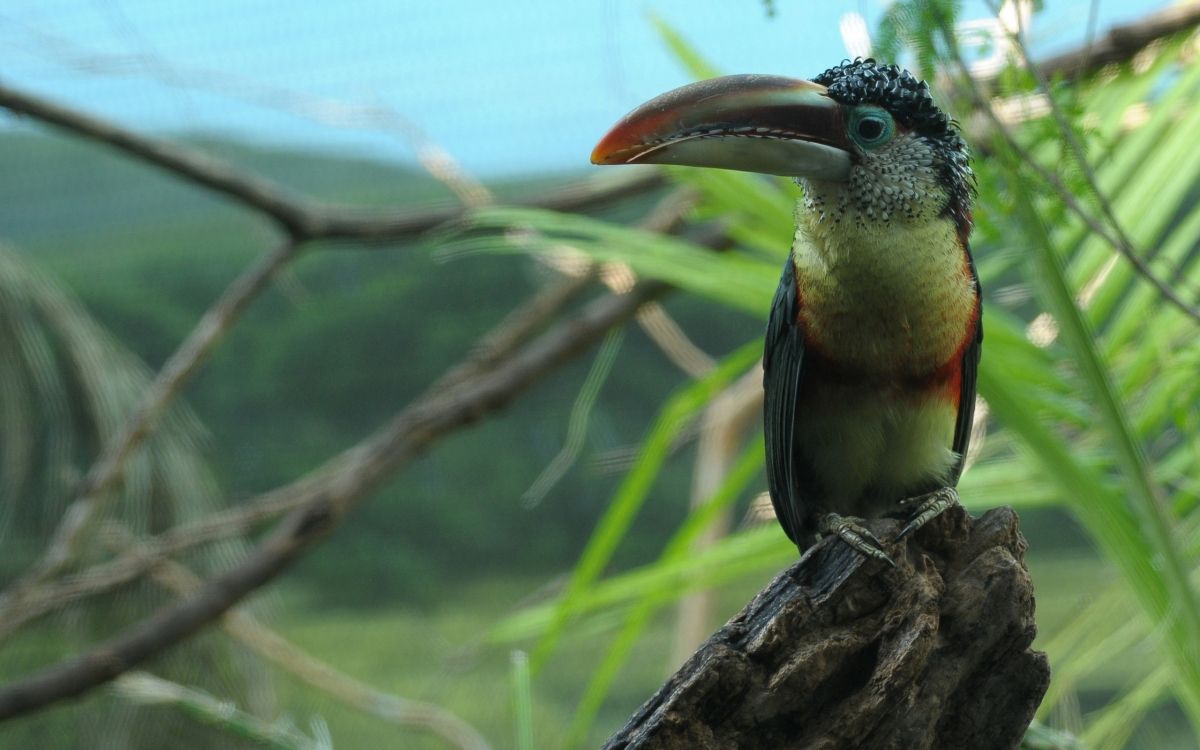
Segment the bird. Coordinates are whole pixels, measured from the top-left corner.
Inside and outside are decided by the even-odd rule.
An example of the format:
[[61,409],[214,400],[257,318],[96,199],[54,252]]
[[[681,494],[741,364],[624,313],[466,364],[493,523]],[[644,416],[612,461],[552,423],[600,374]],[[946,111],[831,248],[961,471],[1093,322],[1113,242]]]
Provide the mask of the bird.
[[867,527],[866,519],[897,516],[905,523],[896,539],[911,534],[960,500],[956,489],[970,442],[983,335],[981,287],[970,247],[975,186],[969,151],[956,123],[936,105],[928,84],[897,65],[860,58],[845,60],[809,80],[770,75],[731,75],[688,84],[654,98],[625,115],[599,142],[592,154],[593,164],[669,164],[726,169],[792,177],[800,185],[795,234],[769,313],[763,359],[765,462],[768,487],[777,520],[801,553],[825,535],[834,535],[864,555],[895,565],[880,539]]

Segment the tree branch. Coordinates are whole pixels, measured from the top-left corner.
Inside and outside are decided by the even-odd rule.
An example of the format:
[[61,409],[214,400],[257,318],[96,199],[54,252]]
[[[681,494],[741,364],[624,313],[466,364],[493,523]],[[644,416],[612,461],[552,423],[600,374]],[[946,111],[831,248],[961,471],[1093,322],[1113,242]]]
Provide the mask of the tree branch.
[[[897,569],[864,558],[835,537],[826,538],[770,584],[694,654],[605,744],[605,750],[728,750],[734,748],[902,748],[912,750],[934,748],[1015,749],[1049,683],[1049,668],[1045,655],[1029,649],[1035,635],[1033,588],[1021,558],[1026,546],[1011,508],[996,509],[975,520],[956,506],[892,550]],[[887,519],[871,525],[880,538],[893,538],[901,524]]]
[[[176,143],[143,135],[102,119],[63,106],[0,83],[0,106],[111,147],[203,188],[228,197],[243,206],[271,217],[287,235],[299,242],[316,239],[349,239],[379,241],[410,237],[465,214],[462,207],[434,208],[404,213],[370,214],[360,209],[326,204],[294,196],[276,183]],[[658,170],[648,170],[601,181],[588,181],[532,199],[527,204],[562,211],[580,210],[662,187],[666,182]]]
[[45,552],[29,571],[0,600],[0,609],[22,609],[22,598],[37,584],[61,571],[74,557],[79,541],[92,526],[109,493],[120,480],[126,460],[152,429],[163,412],[241,313],[264,288],[277,271],[293,258],[299,248],[289,238],[238,277],[203,316],[188,336],[166,362],[115,439],[109,441],[85,478],[77,495],[64,513]]
[[372,438],[348,450],[309,477],[262,497],[263,502],[286,501],[302,503],[240,565],[208,581],[194,596],[164,608],[88,652],[0,688],[0,720],[28,712],[84,692],[111,679],[172,646],[214,620],[254,590],[278,576],[300,556],[340,524],[347,512],[378,487],[382,480],[415,458],[441,435],[475,421],[506,404],[544,376],[594,344],[611,327],[628,321],[642,304],[663,294],[670,287],[660,282],[642,282],[626,295],[604,297],[588,305],[580,314],[540,337],[502,363],[444,392],[429,395],[406,409]]
[[[57,607],[82,598],[97,595],[134,581],[176,555],[193,547],[245,534],[264,523],[294,510],[308,501],[308,495],[282,492],[269,494],[139,541],[135,547],[118,558],[50,583],[45,575],[29,574],[0,598],[0,638]],[[591,276],[563,279],[548,285],[516,309],[474,346],[465,361],[449,371],[425,392],[429,394],[459,385],[509,357],[591,282]],[[310,480],[320,474],[319,470],[309,475]]]
[[210,515],[202,519],[167,530],[154,537],[141,541],[137,548],[113,560],[95,565],[75,574],[13,590],[0,599],[0,638],[4,638],[19,627],[71,602],[104,593],[137,580],[173,556],[198,546],[243,535],[271,520],[295,510],[306,500],[306,496],[285,496],[245,503]]
[[[0,637],[66,603],[105,592],[134,581],[175,555],[192,547],[245,533],[267,521],[294,510],[304,502],[293,496],[268,495],[141,541],[136,549],[121,556],[51,583],[48,573],[61,569],[69,557],[62,554],[66,547],[59,545],[51,567],[43,559],[40,575],[32,571],[0,597]],[[454,386],[501,362],[539,331],[559,312],[591,283],[594,273],[576,277],[567,277],[549,284],[518,307],[473,346],[468,357],[425,390],[427,394]],[[656,231],[675,233],[682,228],[681,216],[689,204],[687,196],[666,196],[641,224]],[[731,241],[719,227],[710,227],[706,232],[695,237],[696,243],[715,249],[727,247]],[[85,506],[92,509],[92,519],[99,506],[93,502]],[[640,312],[657,303],[651,302],[642,307]],[[143,428],[137,435],[146,435]]]
[[[251,209],[270,215],[290,237],[234,281],[205,314],[161,370],[140,403],[115,439],[107,442],[52,536],[46,552],[0,599],[0,612],[25,613],[25,602],[35,596],[34,588],[66,567],[77,551],[78,543],[97,518],[108,492],[120,481],[126,460],[155,426],[156,421],[246,306],[262,291],[273,275],[296,255],[302,243],[310,239],[340,237],[378,238],[396,230],[395,218],[365,218],[351,210],[313,204],[289,196],[279,186],[220,161],[169,142],[134,133],[109,122],[58,105],[0,84],[0,106],[41,120],[84,137],[107,144],[205,188],[229,196]],[[403,222],[408,229],[429,225],[443,217],[427,213],[420,217],[409,216]],[[582,196],[558,193],[547,203],[567,207]],[[28,613],[0,619],[8,624],[29,619]],[[638,177],[642,187],[662,179]],[[620,183],[622,192],[638,184],[625,180]],[[461,215],[461,211],[454,211],[446,218]],[[596,199],[596,191],[586,197]]]
[[19,609],[22,592],[61,571],[75,556],[79,544],[98,517],[108,493],[119,483],[126,462],[134,450],[152,431],[163,413],[245,309],[264,289],[277,272],[295,257],[300,248],[297,242],[289,238],[237,277],[204,314],[189,334],[163,365],[115,439],[107,443],[87,474],[75,499],[64,513],[43,556],[25,577],[0,599],[0,609]]
[[1155,41],[1182,32],[1200,25],[1200,3],[1192,2],[1166,8],[1139,20],[1113,27],[1101,38],[1074,49],[1042,60],[1035,65],[1036,72],[1050,80],[1060,75],[1069,80],[1074,80],[1095,72],[1109,64],[1127,61]]

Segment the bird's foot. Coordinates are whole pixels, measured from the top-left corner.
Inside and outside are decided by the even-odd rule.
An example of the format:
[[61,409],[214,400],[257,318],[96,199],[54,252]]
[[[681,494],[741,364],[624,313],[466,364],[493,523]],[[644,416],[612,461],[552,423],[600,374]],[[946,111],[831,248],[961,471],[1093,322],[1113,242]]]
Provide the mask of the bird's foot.
[[844,517],[834,513],[827,513],[821,517],[817,529],[823,534],[835,534],[844,542],[852,548],[866,556],[884,561],[895,568],[895,563],[887,553],[883,551],[881,542],[872,532],[863,525],[864,519],[858,517],[848,516]]
[[955,488],[951,487],[944,487],[932,492],[904,499],[898,502],[902,507],[914,509],[912,515],[897,537],[898,540],[916,531],[950,507],[959,504],[959,497]]

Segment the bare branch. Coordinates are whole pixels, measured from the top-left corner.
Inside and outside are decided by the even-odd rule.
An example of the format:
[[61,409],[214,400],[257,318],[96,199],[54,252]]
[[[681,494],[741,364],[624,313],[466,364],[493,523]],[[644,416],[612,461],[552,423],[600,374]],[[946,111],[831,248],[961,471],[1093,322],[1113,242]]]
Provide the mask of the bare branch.
[[[430,386],[427,392],[439,390],[479,372],[507,355],[544,325],[571,300],[583,291],[597,276],[595,266],[590,264],[585,272],[549,284],[524,304],[506,316],[500,325],[477,343],[466,361]],[[695,205],[697,197],[694,191],[688,188],[678,188],[667,194],[639,223],[642,228],[662,233],[674,233],[682,229],[684,216]],[[650,301],[639,313],[639,319],[645,310],[658,304]]]
[[1036,73],[1047,79],[1061,75],[1070,80],[1079,78],[1096,71],[1109,64],[1127,61],[1140,51],[1158,39],[1173,35],[1200,25],[1200,3],[1192,2],[1169,7],[1136,21],[1113,27],[1100,39],[1091,41],[1080,47],[1042,60],[1033,67]]
[[[139,407],[90,470],[78,494],[65,513],[43,557],[0,600],[0,633],[31,617],[26,602],[38,598],[47,606],[69,591],[91,590],[103,580],[119,582],[134,568],[127,566],[110,569],[107,578],[92,577],[82,590],[77,579],[48,597],[34,596],[31,588],[62,570],[74,556],[78,541],[96,518],[107,492],[119,481],[126,459],[154,426],[157,419],[243,309],[260,292],[274,273],[294,256],[304,240],[339,236],[374,237],[397,230],[396,218],[366,219],[350,211],[309,204],[287,196],[279,186],[219,161],[170,143],[140,135],[102,120],[0,85],[0,105],[119,149],[199,185],[231,197],[276,219],[291,238],[236,280],[202,318],[193,331],[162,368]],[[605,190],[559,192],[546,204],[559,208],[612,195]],[[443,219],[461,215],[459,210],[444,216],[435,212],[401,218],[405,233],[432,225]],[[621,194],[658,184],[656,172],[650,179],[638,175],[640,182],[620,181]]]
[[[31,576],[0,598],[0,639],[18,628],[70,602],[96,595],[133,582],[178,554],[198,546],[248,533],[266,522],[293,511],[308,502],[309,494],[295,491],[305,482],[319,482],[325,467],[288,486],[293,491],[268,493],[238,505],[140,541],[136,548],[113,560],[101,563],[56,581],[37,581]],[[592,273],[577,277],[567,277],[548,285],[514,310],[473,346],[467,359],[447,372],[424,392],[428,395],[456,386],[499,364],[546,325],[549,320],[586,288],[595,277]],[[727,247],[731,241],[719,227],[711,229],[693,240],[716,251]],[[665,231],[677,231],[682,225],[673,223],[659,227]],[[641,306],[643,311],[654,302]]]
[[173,528],[139,543],[138,547],[115,559],[62,578],[14,589],[0,600],[0,639],[23,625],[73,601],[101,594],[137,580],[172,557],[195,547],[221,540],[244,535],[267,522],[292,511],[303,505],[308,498],[302,495],[272,496],[217,512],[197,521]]
[[[305,492],[285,492],[269,494],[161,533],[155,537],[140,541],[137,547],[118,558],[54,582],[39,581],[32,574],[0,599],[0,637],[60,606],[81,598],[97,595],[134,581],[183,551],[218,540],[244,535],[268,521],[295,510],[310,500]],[[449,371],[425,391],[428,396],[461,383],[501,363],[540,330],[557,312],[586,287],[593,277],[565,278],[542,290],[513,311],[494,329],[480,339],[464,362]],[[319,469],[308,476],[312,482],[320,475]],[[289,486],[295,490],[303,480]]]
[[676,320],[670,316],[660,304],[647,305],[639,314],[638,323],[647,335],[676,367],[693,379],[700,379],[716,368],[716,361],[692,341]]
[[226,195],[277,220],[289,235],[296,237],[312,236],[309,228],[311,211],[285,195],[281,187],[260,177],[245,174],[227,163],[167,141],[137,134],[114,124],[0,84],[0,105],[14,112],[32,117],[95,141],[107,144],[210,190]]
[[186,339],[166,362],[117,437],[108,444],[87,475],[76,498],[66,510],[45,552],[31,570],[0,599],[0,609],[20,609],[23,592],[60,571],[74,558],[80,540],[95,521],[109,493],[120,480],[126,460],[153,428],[162,413],[244,309],[265,287],[274,274],[294,256],[299,247],[289,238],[238,277],[204,315]]
[[[464,215],[463,207],[449,207],[404,213],[370,214],[358,209],[325,204],[293,196],[277,184],[222,161],[171,142],[136,133],[115,124],[0,84],[0,106],[63,129],[90,140],[106,144],[199,186],[230,198],[246,207],[270,216],[290,236],[298,241],[314,239],[352,239],[378,241],[408,237]],[[665,181],[656,169],[642,172],[560,189],[527,203],[555,210],[578,210],[661,187]]]
[[475,728],[447,709],[435,704],[404,698],[381,691],[336,669],[331,665],[313,656],[246,614],[234,610],[226,614],[223,628],[232,636],[259,655],[312,686],[357,710],[397,726],[429,732],[464,750],[488,750],[491,746]]
[[573,277],[563,277],[547,284],[523,304],[508,314],[497,328],[487,334],[474,346],[468,359],[459,367],[434,383],[427,391],[432,392],[462,381],[502,360],[543,326],[566,305],[584,291],[596,278],[592,272]]
[[302,554],[339,525],[346,513],[377,488],[383,479],[407,464],[445,433],[471,423],[500,408],[551,371],[593,345],[611,327],[628,321],[642,304],[663,294],[669,287],[661,282],[642,282],[626,295],[605,297],[587,306],[579,315],[541,336],[503,363],[443,393],[429,395],[410,406],[373,437],[348,450],[305,479],[264,496],[265,502],[302,497],[303,505],[289,515],[240,565],[208,581],[195,595],[163,609],[88,652],[0,688],[0,719],[16,716],[81,693],[110,680],[179,642],[217,618],[254,590],[275,578]]
[[[425,209],[392,215],[365,215],[361,210],[341,207],[322,207],[319,216],[314,217],[312,239],[336,239],[375,242],[407,238],[429,230],[441,224],[460,219],[470,211],[461,207],[452,206],[436,209]],[[552,192],[525,200],[516,200],[509,203],[567,212],[587,210],[662,188],[667,183],[661,172],[650,169],[627,177],[584,180],[573,186],[565,186]]]
[[[658,302],[651,302],[642,308],[637,317],[638,324],[667,357],[673,363],[690,377],[698,379],[715,367],[715,361],[696,345]],[[666,195],[638,224],[642,229],[663,234],[674,234],[682,228],[685,218],[697,204],[700,198],[699,192],[689,187],[681,187]],[[632,273],[632,269],[622,268],[622,272]]]
[[[140,546],[137,553],[34,592],[36,584],[66,567],[82,534],[93,525],[103,498],[118,484],[124,462],[237,316],[306,240],[321,238],[380,239],[405,235],[460,214],[425,213],[400,217],[376,216],[290,197],[277,185],[190,150],[154,139],[0,85],[0,105],[108,145],[274,218],[290,239],[233,283],[164,366],[137,411],[89,472],[80,494],[65,515],[45,556],[0,604],[3,625],[10,628],[63,601],[125,582],[163,562],[171,550],[257,522],[272,514],[290,509],[289,516],[246,562],[209,582],[196,596],[153,615],[97,649],[0,692],[0,716],[13,715],[101,683],[184,638],[262,584],[278,575],[297,555],[335,526],[351,507],[442,433],[470,422],[498,407],[550,370],[588,346],[600,332],[634,314],[639,307],[665,291],[666,285],[653,282],[638,285],[631,293],[592,305],[570,326],[561,326],[511,357],[507,352],[537,329],[527,318],[508,340],[493,341],[487,357],[496,368],[469,362],[473,374],[445,391],[431,394],[398,416],[390,426],[294,484],[263,496],[248,509],[214,518]],[[558,193],[544,205],[561,209],[658,186],[658,173],[620,180],[620,187]],[[575,291],[553,297],[543,309],[558,309]],[[683,211],[676,211],[669,222],[677,223]]]
[[274,578],[291,562],[302,548],[294,540],[320,530],[326,522],[319,513],[307,520],[307,528],[293,524],[273,535],[245,561],[233,570],[210,581],[201,594],[160,611],[95,649],[35,676],[12,684],[0,691],[0,718],[7,718],[31,711],[57,700],[78,695],[119,675],[191,634],[217,617],[255,588]]
[[321,745],[284,723],[270,723],[238,708],[230,701],[220,699],[206,692],[163,679],[147,672],[130,672],[116,680],[113,685],[115,693],[126,700],[140,705],[170,706],[207,724],[239,737],[250,739],[257,746],[274,750],[317,750]]

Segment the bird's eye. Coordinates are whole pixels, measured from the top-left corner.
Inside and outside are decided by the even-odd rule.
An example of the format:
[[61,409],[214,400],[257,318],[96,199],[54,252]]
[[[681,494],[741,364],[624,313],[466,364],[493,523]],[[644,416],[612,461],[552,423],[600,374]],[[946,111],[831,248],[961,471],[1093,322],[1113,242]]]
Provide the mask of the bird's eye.
[[895,131],[894,121],[887,111],[877,107],[861,107],[852,114],[849,130],[851,138],[863,149],[871,149],[876,148],[890,141]]
[[872,117],[861,119],[857,126],[857,132],[860,138],[866,141],[874,141],[879,139],[883,134],[885,130],[885,123],[880,119]]

